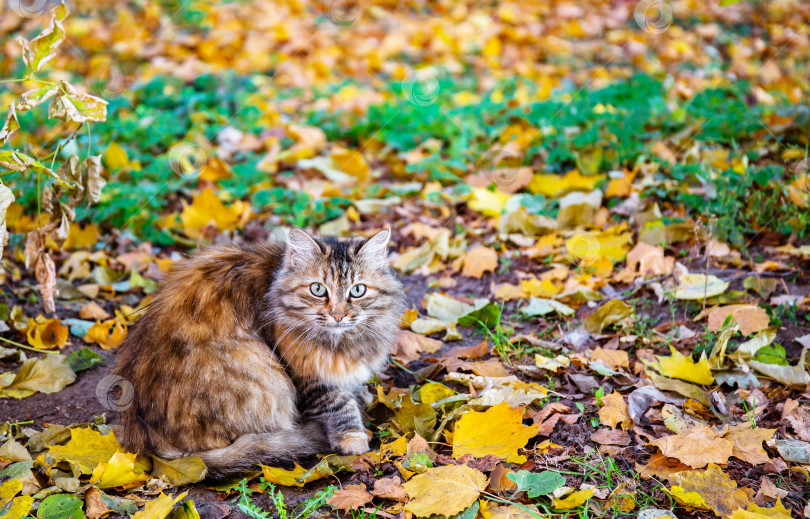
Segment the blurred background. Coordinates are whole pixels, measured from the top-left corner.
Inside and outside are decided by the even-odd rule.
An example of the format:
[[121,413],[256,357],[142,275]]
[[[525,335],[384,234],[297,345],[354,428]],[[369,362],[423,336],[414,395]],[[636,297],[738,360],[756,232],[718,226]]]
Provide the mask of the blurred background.
[[[634,197],[629,212],[646,214],[641,223],[659,222],[665,214],[685,221],[713,214],[715,235],[740,247],[753,238],[804,237],[808,217],[802,183],[810,115],[807,107],[810,5],[801,1],[438,1],[367,1],[99,2],[68,2],[71,13],[64,21],[65,41],[38,77],[69,81],[79,90],[109,101],[107,120],[75,132],[79,123],[54,121],[43,108],[19,114],[22,128],[2,149],[22,147],[33,157],[47,156],[61,142],[54,169],[73,152],[101,154],[107,185],[94,209],[77,208],[78,219],[163,245],[260,225],[327,226],[325,233],[361,226],[367,217],[445,210],[468,199],[470,186],[496,184],[497,192],[523,191],[529,212],[557,218],[557,196],[577,188],[578,179],[561,176],[576,169],[585,186],[615,184],[614,203]],[[26,77],[17,35],[33,38],[48,23],[53,1],[5,0],[0,6],[0,77]],[[30,213],[37,203],[35,176],[15,173],[2,178],[18,198],[8,214],[12,234],[32,229]],[[0,107],[4,113],[16,95],[37,83],[0,83]],[[500,213],[497,199],[481,203]]]

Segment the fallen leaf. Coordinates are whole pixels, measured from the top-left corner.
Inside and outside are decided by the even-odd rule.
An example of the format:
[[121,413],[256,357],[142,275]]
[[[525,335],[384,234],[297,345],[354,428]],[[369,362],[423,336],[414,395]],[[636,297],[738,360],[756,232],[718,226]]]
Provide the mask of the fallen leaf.
[[740,305],[730,305],[716,307],[708,311],[708,329],[713,332],[720,330],[727,317],[731,316],[732,320],[738,323],[740,332],[745,336],[762,331],[768,327],[770,323],[770,319],[765,309],[754,305],[742,304]]
[[527,457],[518,454],[518,449],[525,447],[529,439],[537,435],[538,425],[526,426],[522,423],[524,407],[512,407],[504,403],[492,407],[484,412],[470,411],[465,414],[456,422],[453,432],[453,458],[457,459],[466,454],[471,454],[476,457],[482,457],[493,453],[508,462],[523,463]]
[[79,312],[79,316],[81,319],[98,320],[103,320],[108,319],[111,317],[109,313],[101,307],[101,306],[94,302],[90,302],[82,307]]
[[68,328],[60,323],[59,318],[46,318],[39,314],[36,318],[29,318],[26,335],[29,344],[35,348],[40,349],[51,349],[55,347],[61,348],[67,343],[68,335]]
[[611,427],[615,428],[620,425],[623,430],[629,430],[632,425],[632,421],[628,413],[628,407],[624,399],[620,393],[614,392],[601,398],[601,402],[603,407],[599,409],[599,416],[600,422]]
[[115,487],[130,488],[148,480],[150,476],[141,472],[135,472],[136,454],[126,453],[121,451],[117,451],[106,461],[100,462],[91,475],[90,481],[99,488],[103,489]]
[[346,485],[344,488],[335,490],[333,496],[327,499],[326,503],[340,510],[350,510],[362,507],[369,503],[373,499],[373,495],[366,490],[365,485],[359,484]]
[[22,491],[24,484],[21,479],[8,479],[0,485],[0,509],[5,512],[2,517],[12,519],[21,519],[27,517],[30,510],[35,500],[30,495],[16,496]]
[[695,426],[680,434],[667,436],[651,441],[652,444],[657,446],[665,456],[672,457],[693,468],[701,468],[714,463],[724,464],[728,463],[728,459],[733,455],[733,442],[723,438],[712,428],[708,426]]
[[145,503],[143,510],[137,512],[131,516],[131,519],[165,519],[167,515],[171,512],[172,508],[188,494],[188,490],[174,498],[171,494],[165,495],[162,491],[158,497]]
[[375,480],[373,489],[371,491],[372,494],[383,499],[388,499],[401,502],[406,502],[408,497],[398,477],[394,476],[394,477],[383,478]]
[[[680,502],[688,506],[695,506],[699,508],[708,508],[720,517],[726,517],[739,508],[746,508],[749,503],[748,495],[741,489],[737,488],[737,483],[722,471],[720,467],[714,464],[709,464],[706,470],[696,470],[680,472],[671,476],[675,486],[668,492]],[[689,502],[694,496],[701,498],[703,506]]]
[[98,343],[102,349],[107,350],[117,348],[125,338],[127,333],[127,328],[126,321],[119,314],[115,317],[104,321],[97,321],[88,331],[83,339],[89,343]]
[[629,357],[627,352],[623,350],[610,350],[597,347],[591,356],[591,360],[599,360],[603,362],[611,368],[616,369],[622,367],[629,368]]
[[708,385],[713,384],[714,380],[708,360],[704,353],[696,364],[690,356],[686,356],[677,351],[674,347],[670,346],[671,356],[667,357],[656,356],[657,362],[652,364],[661,374],[668,377],[692,382],[703,385]]
[[766,463],[771,460],[762,446],[763,442],[771,440],[777,429],[758,428],[752,428],[748,423],[743,423],[731,427],[723,437],[733,444],[733,456],[753,465],[758,465]]
[[553,508],[559,510],[569,510],[580,506],[593,497],[595,490],[593,489],[589,489],[585,490],[575,491],[563,499],[553,498],[552,503]]
[[609,326],[619,324],[633,315],[633,308],[617,298],[603,304],[583,323],[586,330],[593,334],[599,333]]
[[473,504],[487,485],[488,481],[487,477],[479,471],[465,465],[450,465],[433,468],[428,468],[424,473],[416,475],[403,485],[409,499],[404,509],[418,517],[426,517],[436,514],[447,516],[452,516],[464,510]]
[[480,279],[485,272],[494,272],[498,265],[498,256],[495,250],[491,248],[482,246],[477,246],[470,250],[463,258],[463,262],[462,275],[475,278]]
[[715,276],[702,274],[685,274],[680,276],[679,281],[679,285],[675,293],[674,298],[682,300],[701,300],[719,295],[723,293],[727,290],[729,283],[721,280]]
[[24,362],[17,373],[8,383],[4,383],[0,376],[0,395],[22,398],[32,395],[36,392],[47,393],[56,393],[75,381],[76,376],[69,364],[67,357],[60,355],[50,354],[40,359],[29,359]]
[[744,510],[740,508],[730,514],[730,519],[763,519],[767,518],[776,519],[792,519],[792,509],[786,509],[779,498],[773,507],[768,508],[758,506],[754,503],[752,503]]
[[173,486],[177,487],[201,481],[204,479],[207,473],[207,467],[200,457],[193,456],[170,460],[160,458],[156,456],[152,456],[152,465],[151,476],[162,478]]
[[561,487],[565,484],[566,480],[563,476],[556,472],[550,471],[545,471],[537,473],[533,473],[526,470],[520,470],[517,472],[511,472],[506,474],[506,478],[512,481],[517,485],[519,490],[527,492],[528,497],[533,498],[547,495]]
[[434,339],[406,330],[398,330],[396,342],[394,349],[393,357],[402,363],[406,364],[414,360],[419,359],[422,353],[434,353],[440,350],[443,345],[442,341]]

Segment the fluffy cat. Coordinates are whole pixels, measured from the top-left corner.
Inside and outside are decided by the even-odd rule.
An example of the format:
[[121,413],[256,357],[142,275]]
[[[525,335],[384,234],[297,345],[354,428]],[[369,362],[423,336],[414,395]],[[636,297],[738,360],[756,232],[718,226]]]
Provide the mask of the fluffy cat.
[[211,478],[235,477],[260,464],[275,464],[330,450],[346,455],[367,452],[368,440],[361,416],[370,396],[363,385],[375,371],[383,369],[395,338],[404,301],[402,288],[387,260],[388,229],[368,239],[314,238],[299,230],[291,230],[287,243],[268,242],[250,245],[209,248],[177,265],[120,347],[114,372],[134,385],[133,404],[121,413],[122,425],[121,443],[128,451],[170,458],[197,455],[205,461]]

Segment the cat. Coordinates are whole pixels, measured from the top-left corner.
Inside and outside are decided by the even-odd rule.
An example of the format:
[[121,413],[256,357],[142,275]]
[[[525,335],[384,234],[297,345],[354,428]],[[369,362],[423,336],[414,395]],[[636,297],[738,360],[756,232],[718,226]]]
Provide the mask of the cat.
[[121,445],[129,451],[172,459],[196,454],[206,463],[210,479],[237,477],[262,464],[288,463],[305,456],[332,451],[344,454],[362,454],[370,450],[362,415],[371,397],[364,385],[375,372],[384,368],[397,333],[404,304],[404,291],[386,257],[390,230],[381,231],[369,239],[316,238],[294,228],[285,242],[263,242],[251,245],[208,248],[180,263],[170,272],[151,303],[118,349],[114,372],[134,386],[133,404],[121,412]]

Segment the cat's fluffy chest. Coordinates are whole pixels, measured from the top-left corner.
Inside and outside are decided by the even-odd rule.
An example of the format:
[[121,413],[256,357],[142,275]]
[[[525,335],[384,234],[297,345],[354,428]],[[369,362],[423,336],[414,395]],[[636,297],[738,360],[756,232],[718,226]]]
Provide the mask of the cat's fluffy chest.
[[348,354],[338,349],[334,349],[311,343],[296,345],[282,339],[282,343],[278,345],[282,357],[289,367],[294,378],[307,381],[317,380],[330,387],[337,387],[349,389],[354,388],[368,381],[376,371],[384,367],[387,356],[387,348],[372,348],[365,349],[366,355]]

